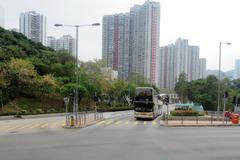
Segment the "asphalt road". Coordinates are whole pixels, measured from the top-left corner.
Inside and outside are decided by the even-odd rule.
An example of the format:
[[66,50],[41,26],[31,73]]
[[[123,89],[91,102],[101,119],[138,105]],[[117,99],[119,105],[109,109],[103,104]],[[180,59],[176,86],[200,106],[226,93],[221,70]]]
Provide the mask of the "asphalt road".
[[160,120],[150,121],[135,121],[132,116],[132,112],[128,113],[127,112],[108,117],[114,117],[116,118],[111,118],[89,127],[81,129],[77,129],[49,128],[30,130],[26,132],[22,131],[16,132],[8,132],[0,135],[0,160],[71,160],[75,159],[84,160],[148,160],[154,159],[161,160],[240,160],[240,127],[219,127],[213,128],[209,127],[191,128],[171,128],[159,126]]

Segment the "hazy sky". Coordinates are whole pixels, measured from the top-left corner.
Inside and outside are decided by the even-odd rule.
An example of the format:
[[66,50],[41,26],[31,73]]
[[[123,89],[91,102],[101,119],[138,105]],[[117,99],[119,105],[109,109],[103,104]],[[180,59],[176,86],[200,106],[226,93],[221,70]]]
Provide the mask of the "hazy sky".
[[[200,57],[207,58],[207,69],[217,69],[218,67],[219,42],[222,41],[233,42],[230,46],[224,45],[222,48],[222,67],[224,71],[229,70],[234,68],[234,59],[240,58],[240,0],[155,0],[160,2],[161,6],[160,42],[160,46],[166,45],[170,43],[174,43],[178,37],[189,39],[189,44],[200,46]],[[5,10],[5,28],[18,28],[19,22],[19,14],[22,12],[33,10],[45,15],[47,18],[47,35],[59,37],[64,34],[70,34],[75,36],[75,30],[72,28],[55,28],[54,23],[73,24],[88,24],[98,22],[102,23],[102,15],[125,12],[129,12],[131,6],[135,4],[143,4],[146,0],[0,0],[0,4]],[[84,61],[93,59],[94,58],[101,58],[101,44],[102,27],[87,27],[79,29],[79,58]]]

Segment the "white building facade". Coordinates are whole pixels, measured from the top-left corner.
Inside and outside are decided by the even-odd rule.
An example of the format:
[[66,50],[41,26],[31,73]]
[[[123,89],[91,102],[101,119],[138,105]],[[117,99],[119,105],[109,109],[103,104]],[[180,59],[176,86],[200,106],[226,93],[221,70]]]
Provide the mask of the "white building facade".
[[158,70],[159,63],[158,61],[159,51],[158,53],[159,48],[160,26],[160,2],[153,2],[147,1],[142,5],[137,5],[133,6],[130,10],[130,59],[131,63],[130,68],[130,73],[137,73],[147,78],[149,82],[158,86],[159,79]]
[[108,15],[103,17],[103,21],[102,40],[102,59],[103,59],[105,63],[105,67],[109,67],[113,69],[118,71],[118,75],[120,79],[127,79],[129,72],[129,33],[130,25],[129,27],[130,18],[128,13],[125,14],[121,13],[123,14]]
[[202,79],[206,78],[206,58],[200,58],[199,61],[199,74],[198,72],[199,76],[198,79]]
[[206,76],[206,59],[202,58],[199,58],[199,47],[197,46],[193,46],[188,44],[188,40],[180,38],[176,40],[175,44],[170,44],[167,46],[160,47],[159,53],[160,52],[159,60],[160,62],[159,71],[158,71],[160,76],[159,80],[159,84],[160,88],[174,89],[175,85],[178,80],[179,76],[181,73],[185,73],[187,77],[186,77],[188,81],[190,81],[205,78]]
[[70,35],[64,35],[58,39],[54,38],[56,37],[48,36],[47,39],[47,46],[57,51],[62,51],[60,50],[65,51],[71,53],[72,56],[75,56],[76,52],[76,51],[75,47],[76,49],[75,43],[76,45],[75,39],[76,38],[74,38]]
[[37,43],[39,42],[43,44],[44,45],[46,45],[46,18],[45,16],[34,11],[30,11],[28,12],[22,13],[20,14],[19,23],[19,31],[23,34],[28,38]]
[[148,1],[141,5],[135,5],[130,9],[130,13],[120,14],[111,15],[103,17],[102,47],[102,57],[106,65],[104,66],[113,68],[114,70],[118,70],[118,74],[120,79],[126,79],[133,74],[137,73],[145,77],[151,83],[157,85],[159,80],[158,73],[158,67],[159,63],[158,61],[159,51],[160,21],[160,4],[157,2],[152,2]]
[[239,79],[240,77],[240,59],[236,59],[235,62],[234,75],[234,79]]

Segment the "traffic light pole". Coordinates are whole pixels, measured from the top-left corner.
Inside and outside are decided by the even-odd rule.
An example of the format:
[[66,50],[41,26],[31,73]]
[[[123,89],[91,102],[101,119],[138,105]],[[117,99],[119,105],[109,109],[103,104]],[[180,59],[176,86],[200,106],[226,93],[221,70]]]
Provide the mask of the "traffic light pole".
[[167,115],[166,120],[166,124],[168,124],[168,114],[169,110],[168,103],[166,104],[167,106]]
[[224,100],[223,113],[223,119],[222,120],[224,124],[225,118],[225,114],[226,106],[227,98],[224,97],[223,102]]

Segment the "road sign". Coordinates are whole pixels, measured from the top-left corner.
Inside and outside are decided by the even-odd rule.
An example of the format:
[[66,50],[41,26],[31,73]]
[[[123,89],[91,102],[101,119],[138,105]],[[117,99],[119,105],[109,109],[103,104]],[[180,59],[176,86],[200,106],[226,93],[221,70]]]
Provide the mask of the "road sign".
[[64,102],[67,106],[69,103],[69,98],[68,97],[64,97]]

